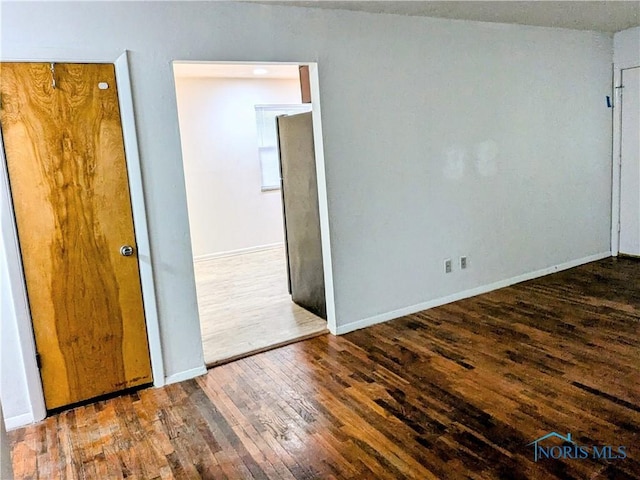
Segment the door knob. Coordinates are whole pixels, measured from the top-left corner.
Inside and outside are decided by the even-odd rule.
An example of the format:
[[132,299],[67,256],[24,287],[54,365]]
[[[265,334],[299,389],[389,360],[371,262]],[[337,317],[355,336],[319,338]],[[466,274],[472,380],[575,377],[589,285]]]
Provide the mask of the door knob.
[[124,245],[120,248],[120,252],[122,256],[132,256],[134,251],[134,249],[132,246],[128,245]]

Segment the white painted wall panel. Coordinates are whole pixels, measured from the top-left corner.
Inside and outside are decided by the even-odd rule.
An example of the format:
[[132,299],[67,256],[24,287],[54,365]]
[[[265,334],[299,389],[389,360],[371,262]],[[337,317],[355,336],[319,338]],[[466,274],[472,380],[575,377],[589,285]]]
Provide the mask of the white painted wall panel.
[[636,27],[619,32],[614,35],[614,62],[617,68],[626,68],[640,66],[640,27]]
[[[636,214],[632,211],[637,208],[637,199],[633,199],[638,182],[638,166],[629,160],[629,154],[633,155],[635,148],[631,145],[633,140],[628,138],[640,129],[640,125],[633,119],[635,115],[633,103],[634,92],[630,92],[626,100],[627,107],[622,106],[622,99],[623,89],[616,88],[614,92],[613,133],[612,196],[612,216],[611,241],[613,253],[630,253],[629,244],[638,244],[637,240],[632,242],[630,235],[640,236],[636,233],[637,227]],[[633,75],[629,69],[640,66],[640,26],[619,32],[614,35],[614,86],[619,87],[622,83],[623,71],[627,71],[626,77]],[[621,161],[623,137],[622,126],[622,115],[626,116],[624,124],[626,145],[625,151],[626,161],[623,168]],[[632,226],[627,217],[632,218]],[[620,221],[620,234],[617,230]]]
[[620,140],[621,144],[620,173],[620,216],[619,253],[640,256],[640,68],[622,70],[621,80],[623,88],[620,106],[621,110],[621,131]]

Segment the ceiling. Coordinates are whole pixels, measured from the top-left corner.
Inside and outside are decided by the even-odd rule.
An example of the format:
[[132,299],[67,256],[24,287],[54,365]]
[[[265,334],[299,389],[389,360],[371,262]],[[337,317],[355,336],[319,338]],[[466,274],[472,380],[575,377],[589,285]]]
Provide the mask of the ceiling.
[[298,64],[269,64],[247,63],[243,64],[231,63],[186,62],[174,62],[174,73],[176,77],[203,78],[253,78],[258,79],[262,78],[283,79],[299,79]]
[[258,1],[252,2],[274,5],[348,10],[375,13],[393,14],[503,23],[598,31],[612,33],[640,25],[640,1],[633,0],[625,1],[452,1],[341,1],[318,0],[314,1]]

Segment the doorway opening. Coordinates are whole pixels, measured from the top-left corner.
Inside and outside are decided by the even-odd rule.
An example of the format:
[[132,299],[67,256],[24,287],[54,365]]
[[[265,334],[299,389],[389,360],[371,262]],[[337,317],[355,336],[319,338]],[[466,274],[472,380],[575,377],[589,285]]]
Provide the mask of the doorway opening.
[[[283,210],[283,199],[277,118],[282,115],[295,116],[309,111],[314,116],[314,106],[304,88],[304,70],[297,64],[178,62],[173,63],[197,294],[205,363],[212,366],[292,342],[327,333],[327,316],[318,311],[312,312],[293,302],[290,289],[292,267],[299,268],[287,242],[287,212]],[[320,271],[326,278],[328,255],[320,255],[320,263],[302,265],[303,269]],[[322,190],[306,193],[327,203],[322,164],[317,183]],[[328,232],[325,227],[321,237],[319,229],[313,239],[319,250],[328,250]],[[330,324],[332,315],[332,295],[326,295]],[[311,166],[315,175],[316,165],[312,157]]]

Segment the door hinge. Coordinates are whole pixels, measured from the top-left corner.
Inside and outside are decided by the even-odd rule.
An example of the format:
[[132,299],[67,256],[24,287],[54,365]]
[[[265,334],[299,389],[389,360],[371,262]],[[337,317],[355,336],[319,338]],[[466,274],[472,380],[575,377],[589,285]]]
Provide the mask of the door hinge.
[[36,363],[38,368],[41,369],[42,367],[42,362],[41,355],[38,353],[36,353]]
[[617,232],[620,233],[621,229],[621,224],[619,221],[617,224]]

